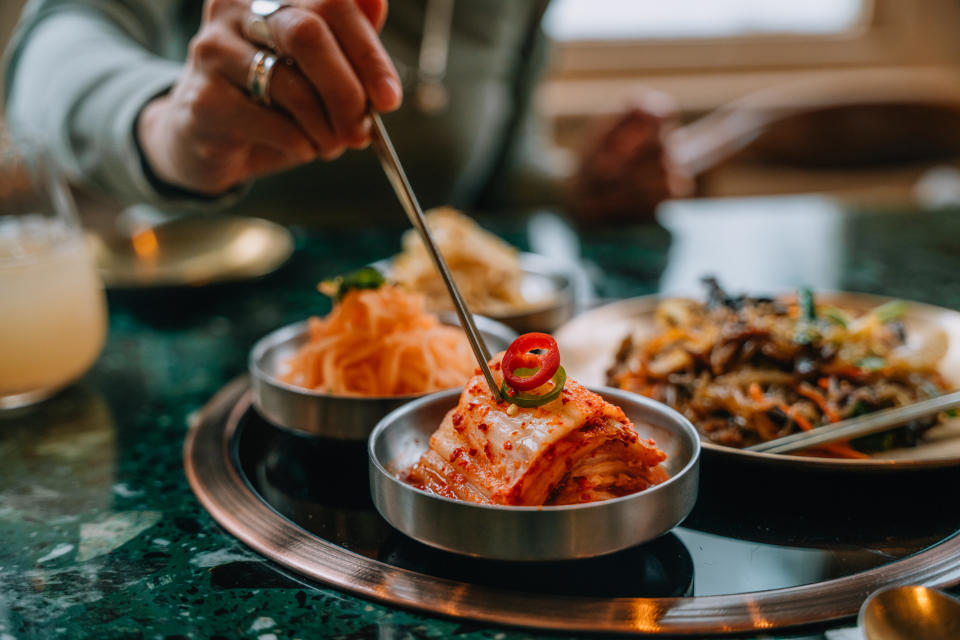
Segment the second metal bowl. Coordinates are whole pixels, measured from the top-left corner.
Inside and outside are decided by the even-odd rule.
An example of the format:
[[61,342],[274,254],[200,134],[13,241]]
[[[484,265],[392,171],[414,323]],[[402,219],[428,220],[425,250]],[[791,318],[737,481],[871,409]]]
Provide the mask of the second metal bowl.
[[[504,324],[520,332],[539,331],[552,331],[572,318],[578,301],[573,278],[568,270],[545,256],[527,252],[520,252],[518,257],[523,274],[523,280],[520,284],[523,296],[532,302],[513,311],[502,311],[498,313],[486,313],[486,316]],[[389,279],[393,262],[389,258],[375,262],[373,266]]]
[[[303,434],[345,440],[361,441],[366,439],[377,422],[391,411],[425,394],[379,397],[368,397],[337,395],[307,389],[281,381],[279,376],[284,365],[308,339],[307,320],[274,331],[257,342],[251,351],[248,364],[251,381],[253,403],[259,413],[273,424]],[[510,328],[484,317],[474,316],[477,326],[492,354],[506,349],[517,336]],[[460,326],[453,312],[437,314],[445,324]]]
[[460,390],[444,391],[421,398],[390,413],[375,428],[369,439],[370,479],[372,497],[377,510],[397,530],[425,544],[454,553],[500,560],[525,561],[551,561],[591,557],[611,553],[654,539],[678,525],[692,510],[698,491],[700,441],[695,427],[681,415],[664,405],[638,395],[608,388],[594,390],[607,400],[621,407],[643,437],[652,437],[668,457],[665,464],[670,477],[667,481],[641,492],[614,499],[576,505],[529,507],[486,505],[446,498],[414,488],[400,478],[428,447],[429,440],[447,412],[456,405]]

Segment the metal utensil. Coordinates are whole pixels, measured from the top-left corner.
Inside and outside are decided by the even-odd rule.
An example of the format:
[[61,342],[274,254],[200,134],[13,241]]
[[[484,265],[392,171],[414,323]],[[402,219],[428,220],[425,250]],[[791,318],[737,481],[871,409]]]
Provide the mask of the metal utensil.
[[867,640],[955,640],[960,637],[960,601],[940,591],[922,586],[896,586],[877,591],[866,600],[859,613],[858,622]]
[[[366,440],[375,425],[391,411],[424,394],[378,397],[336,395],[304,388],[281,381],[282,370],[289,360],[309,338],[306,320],[280,328],[260,339],[251,350],[248,365],[253,402],[259,414],[273,424],[305,435],[352,441]],[[517,336],[510,328],[498,322],[479,316],[475,320],[486,341],[498,350],[506,349]],[[457,315],[451,311],[439,314],[440,321],[458,327]]]
[[643,491],[613,499],[576,505],[524,507],[491,505],[447,498],[415,488],[398,476],[415,463],[429,446],[430,437],[447,412],[457,404],[459,389],[425,396],[390,413],[375,428],[369,439],[369,461],[371,493],[377,510],[394,528],[427,545],[465,555],[511,561],[545,561],[592,557],[617,551],[654,539],[679,524],[693,508],[698,490],[700,443],[696,429],[686,418],[664,405],[633,393],[600,387],[594,391],[621,408],[634,423],[641,437],[652,437],[667,455],[666,466],[670,479]]
[[775,439],[745,448],[749,451],[769,453],[785,453],[833,442],[879,433],[923,417],[960,407],[960,390],[901,407],[877,412]]
[[500,394],[488,363],[490,355],[481,335],[477,329],[472,316],[425,222],[424,215],[405,173],[379,114],[371,111],[370,115],[372,122],[372,145],[390,182],[408,217],[419,234],[426,248],[441,276],[453,300],[455,309],[483,374],[493,396],[498,398]]

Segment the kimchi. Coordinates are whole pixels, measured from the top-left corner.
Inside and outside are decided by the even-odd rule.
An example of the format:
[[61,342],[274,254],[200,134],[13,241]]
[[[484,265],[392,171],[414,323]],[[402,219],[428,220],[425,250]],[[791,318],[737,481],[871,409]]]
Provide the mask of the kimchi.
[[[666,479],[668,475],[662,464],[667,456],[649,439],[641,438],[622,410],[573,380],[566,378],[555,398],[540,406],[522,407],[509,403],[502,394],[493,395],[478,369],[462,392],[457,406],[447,413],[436,432],[431,436],[429,449],[409,471],[406,480],[418,488],[447,497],[481,503],[522,506],[575,504],[614,498],[641,491]],[[491,368],[498,385],[504,383],[500,355],[491,360]]]

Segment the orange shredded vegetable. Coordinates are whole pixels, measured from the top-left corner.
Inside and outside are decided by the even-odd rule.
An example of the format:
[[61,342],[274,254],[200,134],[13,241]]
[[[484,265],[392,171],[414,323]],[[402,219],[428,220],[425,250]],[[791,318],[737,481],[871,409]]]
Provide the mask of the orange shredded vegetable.
[[830,407],[825,397],[812,387],[804,384],[799,384],[796,389],[799,394],[815,402],[823,413],[831,423],[838,422],[840,419],[836,411]]
[[426,312],[424,296],[392,285],[384,285],[377,289],[349,291],[325,318],[312,317],[309,321],[309,339],[288,362],[289,371],[281,378],[286,382],[310,389],[334,394],[379,397],[426,393],[463,385],[474,372],[475,361],[465,336],[459,328],[442,324],[436,316]]

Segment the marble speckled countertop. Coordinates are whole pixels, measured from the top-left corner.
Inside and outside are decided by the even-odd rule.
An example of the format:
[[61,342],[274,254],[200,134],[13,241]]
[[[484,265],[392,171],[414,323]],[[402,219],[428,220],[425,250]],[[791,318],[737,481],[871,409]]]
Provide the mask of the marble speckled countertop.
[[[183,291],[111,294],[109,343],[95,367],[78,385],[36,409],[0,417],[0,639],[41,637],[96,638],[410,638],[522,638],[532,634],[422,616],[297,582],[223,532],[194,499],[182,471],[181,448],[188,419],[215,391],[244,370],[247,351],[257,338],[276,327],[328,309],[327,303],[313,289],[319,279],[389,255],[400,246],[395,229],[298,234],[298,252],[281,271],[257,282]],[[960,308],[960,218],[953,214],[846,216],[841,233],[843,248],[835,287],[882,293]],[[594,230],[583,234],[584,254],[605,273],[598,283],[600,296],[615,297],[653,293],[666,264],[671,235],[656,225],[610,231]],[[522,219],[494,220],[493,225],[512,242],[525,246]]]

